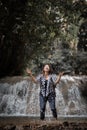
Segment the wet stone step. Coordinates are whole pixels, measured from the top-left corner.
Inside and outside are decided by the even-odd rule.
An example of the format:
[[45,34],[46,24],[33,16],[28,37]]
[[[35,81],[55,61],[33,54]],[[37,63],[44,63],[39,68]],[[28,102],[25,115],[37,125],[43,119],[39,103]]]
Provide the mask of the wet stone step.
[[43,122],[40,121],[39,123],[35,122],[37,123],[33,122],[35,123],[29,123],[25,125],[23,124],[18,124],[20,125],[16,124],[18,125],[15,124],[3,125],[0,124],[0,130],[87,130],[87,122],[69,122],[67,121],[59,123],[60,122],[55,122],[51,121],[49,124],[46,120],[46,122],[43,121]]

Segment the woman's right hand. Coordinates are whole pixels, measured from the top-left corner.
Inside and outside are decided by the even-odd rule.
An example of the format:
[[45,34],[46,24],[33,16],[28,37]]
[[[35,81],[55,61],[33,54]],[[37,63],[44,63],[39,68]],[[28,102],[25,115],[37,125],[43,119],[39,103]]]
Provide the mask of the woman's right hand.
[[60,72],[59,75],[59,76],[63,76],[64,72]]
[[26,72],[30,75],[32,75],[32,73],[30,69],[26,68]]
[[35,77],[33,75],[30,69],[26,68],[26,71],[30,76],[34,82],[35,83],[37,83],[37,81]]

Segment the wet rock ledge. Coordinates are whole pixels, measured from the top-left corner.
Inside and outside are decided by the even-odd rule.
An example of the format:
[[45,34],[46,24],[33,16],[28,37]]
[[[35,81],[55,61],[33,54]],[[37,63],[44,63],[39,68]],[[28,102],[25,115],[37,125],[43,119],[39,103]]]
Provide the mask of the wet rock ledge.
[[3,119],[5,120],[0,120],[0,130],[87,130],[87,120],[76,120],[78,121],[74,120],[75,121],[69,120],[71,121],[67,120],[59,120],[61,121],[57,120],[59,121],[51,120],[50,121],[48,120],[43,121],[39,120],[26,120],[22,118],[23,119],[19,119],[15,118],[18,120],[11,120],[7,119],[9,120]]

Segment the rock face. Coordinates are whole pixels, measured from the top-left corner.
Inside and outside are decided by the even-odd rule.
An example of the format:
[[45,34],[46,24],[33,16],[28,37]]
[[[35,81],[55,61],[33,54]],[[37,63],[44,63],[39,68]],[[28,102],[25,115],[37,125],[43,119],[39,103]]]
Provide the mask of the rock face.
[[[30,115],[28,116],[38,117],[39,115],[39,92],[40,88],[38,83],[37,85],[33,83],[32,83],[30,79],[27,77],[6,77],[8,78],[1,79],[0,82],[0,116],[4,115],[7,116],[11,115],[14,116],[14,115],[19,116],[23,115],[25,116]],[[57,111],[59,116],[87,116],[87,95],[86,90],[87,80],[87,76],[71,76],[65,75],[67,76],[62,76],[60,83],[57,85],[56,90],[56,103]],[[49,105],[47,102],[46,111],[46,116],[50,118],[52,116],[51,111],[49,107]]]

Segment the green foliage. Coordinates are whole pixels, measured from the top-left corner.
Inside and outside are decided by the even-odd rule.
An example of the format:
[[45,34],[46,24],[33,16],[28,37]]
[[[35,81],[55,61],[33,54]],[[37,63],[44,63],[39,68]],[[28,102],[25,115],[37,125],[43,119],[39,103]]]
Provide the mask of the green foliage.
[[[46,62],[50,62],[53,64],[60,65],[58,64],[63,65],[64,61],[66,61],[66,66],[70,66],[70,68],[72,68],[71,61],[76,62],[77,66],[79,66],[78,65],[77,61],[73,60],[70,61],[69,59],[74,59],[73,57],[77,55],[76,52],[78,50],[79,46],[78,37],[78,33],[81,25],[85,22],[87,15],[87,9],[86,11],[87,1],[85,0],[55,0],[55,2],[52,0],[4,0],[0,0],[0,36],[1,40],[0,49],[0,59],[1,63],[0,64],[1,76],[3,75],[4,76],[10,74],[14,75],[15,74],[21,74],[22,72],[25,68],[27,66],[33,69],[33,68],[37,71],[35,68],[39,67],[42,64]],[[82,47],[84,51],[85,51],[84,47],[80,45],[80,49]],[[64,49],[67,49],[66,54]],[[60,69],[61,71],[61,66]]]

